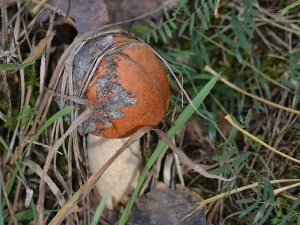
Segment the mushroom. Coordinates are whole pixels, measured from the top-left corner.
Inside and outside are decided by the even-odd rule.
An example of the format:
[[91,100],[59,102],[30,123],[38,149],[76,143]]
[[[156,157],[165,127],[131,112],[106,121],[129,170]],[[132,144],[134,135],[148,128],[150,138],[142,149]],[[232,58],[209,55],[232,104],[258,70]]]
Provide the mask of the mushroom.
[[[70,93],[74,96],[88,100],[89,104],[80,104],[73,102],[79,114],[89,107],[93,107],[93,114],[78,127],[78,131],[82,136],[87,135],[87,148],[89,169],[93,173],[97,170],[120,148],[133,133],[144,127],[154,127],[164,118],[169,102],[169,87],[166,73],[162,64],[151,48],[127,32],[118,28],[111,31],[105,31],[97,35],[87,35],[85,39],[78,44],[79,48],[73,51],[77,54],[70,54],[72,65],[72,89]],[[127,200],[127,195],[135,188],[142,164],[140,145],[138,141],[127,149],[103,174],[95,186],[100,196],[110,192],[110,197],[106,204],[108,209],[113,209],[119,203]],[[63,90],[63,77],[61,77],[58,87],[57,92],[65,94]],[[59,96],[56,101],[62,106],[62,100]],[[70,104],[70,100],[66,100],[64,104]]]

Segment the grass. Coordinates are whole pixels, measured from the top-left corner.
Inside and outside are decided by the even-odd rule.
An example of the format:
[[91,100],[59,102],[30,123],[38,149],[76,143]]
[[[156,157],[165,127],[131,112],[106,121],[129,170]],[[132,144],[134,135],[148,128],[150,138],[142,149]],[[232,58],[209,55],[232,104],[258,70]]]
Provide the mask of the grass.
[[[200,194],[206,207],[206,224],[300,224],[299,169],[299,129],[300,125],[299,96],[300,52],[299,43],[300,31],[298,25],[300,19],[298,11],[299,3],[258,1],[178,0],[174,7],[164,11],[164,15],[159,21],[151,20],[143,25],[134,23],[130,30],[151,46],[165,63],[172,92],[171,103],[165,122],[159,125],[171,142],[158,132],[147,130],[149,136],[143,136],[144,150],[150,149],[152,155],[145,154],[145,167],[138,184],[127,205],[122,207],[119,224],[125,224],[135,200],[139,195],[151,190],[156,181],[169,181],[169,187],[174,188],[177,182]],[[94,203],[92,189],[97,176],[92,176],[88,179],[81,155],[82,143],[76,134],[76,127],[85,117],[80,115],[70,125],[63,122],[63,116],[71,112],[74,107],[69,107],[59,110],[53,100],[53,93],[60,71],[57,60],[62,54],[64,45],[53,38],[53,26],[59,19],[51,15],[41,27],[37,20],[45,12],[39,8],[30,9],[25,0],[7,8],[1,7],[2,18],[0,52],[0,159],[1,165],[0,224],[38,224],[62,221],[72,224],[87,224],[87,220],[92,217],[92,224],[107,220],[104,202]],[[174,147],[180,149],[193,161],[211,173],[227,178],[236,178],[230,182],[203,176],[194,171],[179,158],[180,167],[173,151]],[[173,156],[170,171],[165,163],[166,156]],[[26,197],[26,190],[33,190],[33,198]],[[24,204],[26,200],[30,202],[27,209]]]

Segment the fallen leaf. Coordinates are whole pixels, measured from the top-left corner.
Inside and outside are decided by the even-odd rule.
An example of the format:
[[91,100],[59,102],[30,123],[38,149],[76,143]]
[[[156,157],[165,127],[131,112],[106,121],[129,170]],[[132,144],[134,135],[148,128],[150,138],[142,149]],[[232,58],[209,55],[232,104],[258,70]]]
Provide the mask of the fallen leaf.
[[[69,1],[53,0],[48,0],[47,3],[57,8],[66,14],[68,11],[68,16],[74,19],[78,32],[84,32],[98,28],[104,25],[109,22],[108,14],[104,0],[79,0],[71,1],[69,6]],[[49,17],[45,16],[44,19]]]
[[[164,10],[162,10],[166,7],[164,6],[171,7],[176,3],[176,0],[153,0],[147,1],[133,0],[127,1],[129,0],[113,0],[115,1],[106,0],[107,7],[111,21],[115,23],[115,22],[119,22],[135,18],[142,15],[146,14],[148,15],[137,22],[144,22],[148,19],[153,19],[157,21],[164,15]],[[149,16],[148,13],[149,13],[151,14]],[[159,9],[161,10],[156,10]]]
[[176,190],[169,189],[164,183],[159,182],[151,191],[144,196],[138,197],[132,210],[127,222],[128,225],[149,225],[153,224],[158,225],[171,225],[175,224],[180,225],[205,225],[205,207],[203,204],[203,199],[195,192],[187,188],[180,185],[176,185]]

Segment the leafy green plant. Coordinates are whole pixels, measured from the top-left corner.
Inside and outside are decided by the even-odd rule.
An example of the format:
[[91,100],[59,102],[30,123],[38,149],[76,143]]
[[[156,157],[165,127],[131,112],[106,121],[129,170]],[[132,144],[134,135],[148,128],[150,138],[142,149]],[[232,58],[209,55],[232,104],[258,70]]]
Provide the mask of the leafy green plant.
[[[217,72],[221,72],[221,77],[226,77],[240,88],[270,101],[275,101],[273,90],[279,88],[294,96],[293,108],[299,101],[299,90],[295,80],[299,79],[299,59],[297,50],[287,54],[283,53],[282,57],[286,59],[286,63],[281,63],[263,52],[259,52],[254,45],[257,39],[261,38],[271,50],[273,45],[267,41],[268,37],[264,36],[266,31],[273,30],[268,27],[261,28],[258,23],[262,21],[268,21],[267,17],[261,19],[261,13],[264,9],[259,5],[264,3],[252,0],[246,1],[231,2],[230,7],[220,7],[220,12],[224,15],[220,21],[214,16],[218,10],[217,1],[196,1],[192,2],[179,0],[172,12],[166,11],[164,18],[156,22],[151,20],[146,26],[134,25],[131,29],[147,42],[153,45],[164,59],[174,66],[174,73],[183,74],[182,83],[187,93],[191,96],[195,96],[202,89],[205,78],[204,65],[213,65]],[[227,114],[231,114],[233,119],[245,130],[255,130],[253,124],[259,115],[264,115],[265,110],[260,102],[255,99],[247,100],[244,95],[237,94],[226,86],[216,83],[214,90],[209,94],[212,100],[206,105],[202,105],[198,110],[212,120],[216,119],[212,113],[220,109]],[[244,142],[252,151],[240,153],[239,148],[235,143],[236,131],[232,130],[228,137],[224,137],[220,128],[212,124],[208,125],[210,137],[216,140],[216,130],[224,142],[219,146],[222,150],[222,154],[214,157],[222,166],[210,172],[217,174],[234,171],[237,176],[243,174],[243,167],[251,170],[248,174],[256,173],[249,165],[257,149],[261,149],[261,144],[245,136]],[[254,198],[240,202],[247,206],[240,217],[245,218],[249,213],[254,214],[254,224],[268,224],[276,216],[275,212],[278,208],[273,192],[273,187],[267,179],[259,182],[260,194]],[[290,224],[296,215],[291,207],[291,201],[285,206],[281,206],[288,212],[287,217],[281,216],[280,224]],[[260,162],[273,179],[277,178],[267,161],[260,155]],[[259,139],[268,142],[268,136],[259,133],[254,135]],[[174,97],[172,103],[180,111],[180,99]],[[232,187],[236,188],[237,183],[228,185],[228,194],[232,189]],[[283,68],[287,73],[288,78],[281,73]],[[159,43],[172,43],[162,47]],[[183,101],[183,107],[188,102]],[[227,97],[227,101],[221,101]]]
[[252,198],[246,199],[237,200],[236,202],[238,203],[251,204],[246,210],[239,215],[239,218],[242,218],[247,215],[252,211],[254,210],[255,211],[255,215],[253,220],[253,224],[258,224],[260,225],[265,223],[271,214],[273,209],[275,206],[274,201],[275,203],[275,197],[273,191],[273,189],[268,179],[264,179],[264,181],[259,180],[258,182],[257,193],[256,199]]
[[[300,223],[300,211],[299,207],[300,197],[299,195],[298,197],[294,203],[293,202],[292,207],[286,199],[279,197],[276,198],[276,202],[278,209],[278,210],[276,213],[276,217],[275,217],[271,220],[271,224],[278,224],[282,225],[288,223],[286,224],[297,225]],[[289,209],[289,211],[286,215],[283,211],[285,211],[285,209]]]
[[32,68],[28,68],[26,71],[26,83],[25,83],[27,87],[39,87],[39,78],[38,74],[36,74],[35,70]]
[[34,115],[35,115],[39,112],[35,109],[30,107],[32,106],[29,105],[25,105],[27,106],[24,106],[20,113],[20,115],[16,118],[21,121],[21,127],[22,127],[28,124],[33,124],[33,119]]
[[[266,177],[263,181],[261,180],[258,181],[256,196],[250,195],[252,197],[247,199],[242,199],[235,201],[239,204],[246,204],[247,206],[246,210],[242,212],[239,216],[239,218],[243,218],[251,213],[254,213],[254,218],[252,223],[255,224],[261,225],[266,223],[271,224],[277,224],[282,225],[287,224],[292,224],[297,221],[298,225],[300,221],[300,211],[294,210],[299,206],[300,202],[300,197],[298,196],[297,200],[293,204],[291,208],[289,204],[284,204],[279,198],[275,200],[274,192],[273,188],[269,180]],[[284,215],[282,211],[275,208],[284,206],[289,210],[288,214]],[[272,214],[277,216],[271,220],[273,222],[270,222],[270,218]]]
[[7,130],[11,131],[16,127],[17,123],[17,118],[19,114],[18,110],[14,109],[12,112],[12,115],[10,115],[7,113],[3,115],[4,119],[4,123],[3,127],[9,129]]

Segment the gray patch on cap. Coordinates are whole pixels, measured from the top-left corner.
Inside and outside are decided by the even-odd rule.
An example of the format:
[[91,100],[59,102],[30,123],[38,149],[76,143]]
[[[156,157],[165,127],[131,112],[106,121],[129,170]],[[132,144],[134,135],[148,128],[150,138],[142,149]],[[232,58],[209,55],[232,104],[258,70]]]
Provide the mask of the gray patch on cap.
[[[100,63],[96,65],[94,64],[99,57],[103,57],[105,61],[104,70],[104,75],[98,78],[95,84],[97,89],[95,98],[99,99],[99,103],[93,105],[94,109],[94,112],[92,116],[79,125],[78,132],[83,136],[88,133],[96,130],[101,135],[105,128],[112,125],[111,120],[113,119],[120,118],[125,116],[121,109],[128,106],[133,105],[136,103],[133,93],[125,90],[119,82],[120,80],[120,74],[117,74],[118,61],[122,58],[126,57],[127,55],[118,51],[118,47],[113,42],[113,35],[108,35],[104,37],[97,37],[87,41],[77,52],[73,59],[73,69],[72,73],[73,91],[73,96],[82,98],[86,98],[86,93],[84,89],[87,87],[87,75],[91,70],[96,68],[91,68],[99,65]],[[56,102],[58,103],[60,107],[70,105],[70,100],[68,99],[62,102],[61,97],[55,97]],[[73,103],[79,115],[85,110],[83,104]],[[62,86],[62,78],[59,79],[57,91],[59,93]],[[71,118],[69,114],[65,118],[67,122],[71,122]],[[103,124],[104,128],[97,128],[98,124]]]

